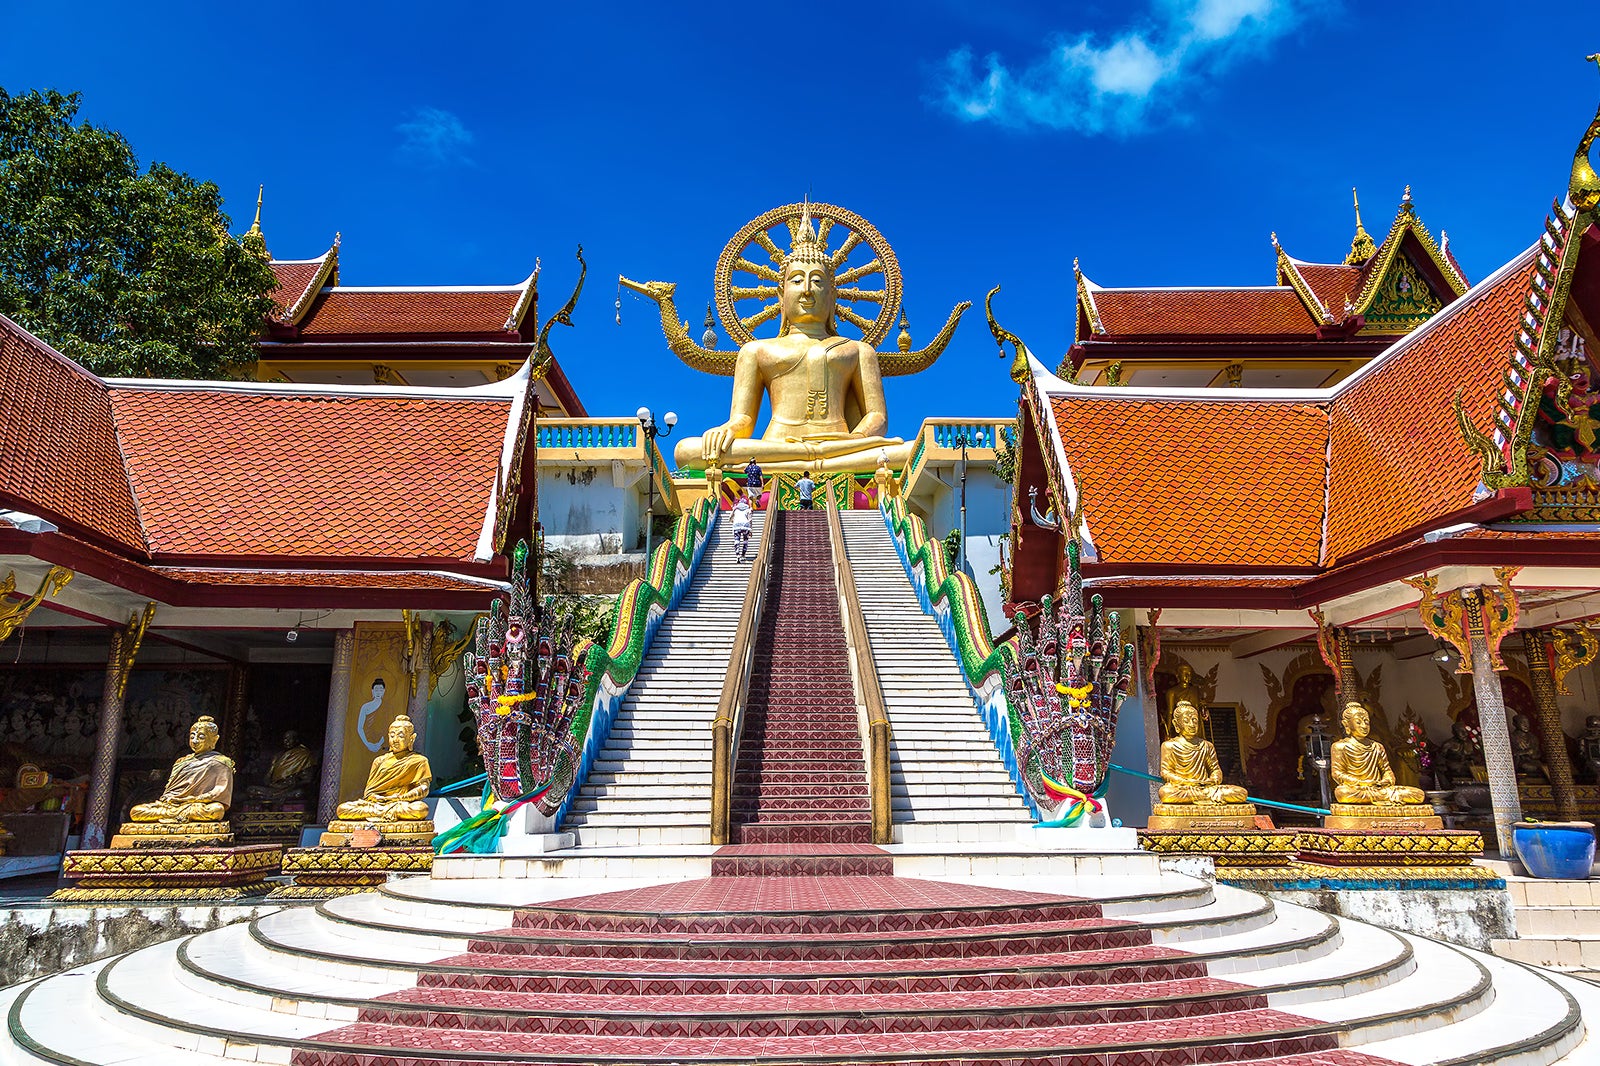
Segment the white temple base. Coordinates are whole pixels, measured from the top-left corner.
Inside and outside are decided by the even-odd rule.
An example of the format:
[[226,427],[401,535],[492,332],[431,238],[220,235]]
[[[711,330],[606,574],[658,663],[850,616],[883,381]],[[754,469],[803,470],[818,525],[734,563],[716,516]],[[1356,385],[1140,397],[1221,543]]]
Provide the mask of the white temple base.
[[1100,853],[1111,852],[1137,852],[1141,850],[1136,829],[1128,827],[1105,828],[1083,827],[1045,827],[1030,825],[1018,827],[1017,840],[1031,849],[1043,851],[1088,852]]

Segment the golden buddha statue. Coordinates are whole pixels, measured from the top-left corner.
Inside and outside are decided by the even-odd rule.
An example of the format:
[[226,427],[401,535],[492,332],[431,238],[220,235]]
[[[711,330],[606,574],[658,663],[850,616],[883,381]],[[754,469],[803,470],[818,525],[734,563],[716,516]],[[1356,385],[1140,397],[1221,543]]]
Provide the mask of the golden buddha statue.
[[274,757],[261,784],[246,787],[246,797],[250,800],[266,803],[286,802],[303,798],[307,787],[314,779],[318,761],[317,756],[301,742],[297,731],[289,730],[282,737],[282,749]]
[[1166,692],[1167,714],[1171,717],[1180,703],[1187,702],[1197,709],[1203,701],[1203,695],[1195,680],[1193,668],[1187,663],[1181,663],[1178,668],[1177,683]]
[[215,750],[219,737],[219,730],[212,716],[201,716],[191,727],[188,740],[191,752],[179,758],[172,768],[165,788],[158,799],[133,806],[128,814],[132,823],[218,823],[224,819],[232,802],[234,771],[233,760]]
[[375,825],[385,841],[397,838],[413,842],[431,840],[433,829],[425,799],[431,788],[431,769],[427,758],[414,750],[416,731],[408,715],[399,715],[391,723],[387,733],[388,750],[374,758],[362,795],[358,798],[339,804],[333,821],[323,839],[324,844],[343,844],[352,831]]
[[1255,807],[1248,803],[1246,790],[1239,786],[1223,784],[1220,764],[1213,744],[1201,736],[1200,710],[1191,700],[1181,699],[1173,707],[1170,720],[1173,736],[1161,744],[1159,755],[1159,772],[1162,782],[1148,826],[1151,830],[1174,829],[1253,829],[1256,825]]
[[1171,804],[1201,803],[1220,804],[1237,804],[1247,802],[1247,790],[1238,786],[1223,784],[1220,766],[1213,743],[1200,737],[1200,715],[1195,703],[1182,699],[1173,708],[1171,721],[1175,735],[1160,746],[1159,773],[1163,781],[1158,793],[1161,802]]
[[[837,292],[834,263],[807,214],[802,216],[790,251],[779,264],[780,335],[743,344],[736,357],[730,417],[726,423],[679,442],[673,455],[679,468],[739,468],[755,459],[766,472],[873,470],[882,458],[895,469],[904,465],[912,448],[901,439],[882,436],[889,424],[877,353],[870,344],[839,336],[835,314]],[[771,403],[771,418],[760,439],[753,436],[764,395]]]
[[1350,700],[1346,703],[1340,720],[1347,735],[1333,743],[1330,749],[1330,772],[1334,785],[1333,814],[1325,820],[1328,828],[1353,828],[1372,827],[1387,820],[1394,820],[1404,824],[1430,822],[1425,828],[1438,828],[1442,823],[1425,801],[1424,792],[1414,787],[1397,784],[1392,766],[1384,745],[1370,736],[1371,723],[1368,709],[1360,701]]

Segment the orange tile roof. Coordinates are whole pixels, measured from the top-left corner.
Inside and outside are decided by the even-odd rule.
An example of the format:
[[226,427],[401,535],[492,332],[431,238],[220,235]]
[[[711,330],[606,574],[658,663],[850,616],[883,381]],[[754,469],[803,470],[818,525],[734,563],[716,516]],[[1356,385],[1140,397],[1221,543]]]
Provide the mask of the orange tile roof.
[[1172,336],[1197,337],[1208,335],[1301,336],[1314,334],[1317,325],[1293,289],[1285,286],[1272,288],[1156,289],[1094,289],[1092,295],[1104,336],[1120,337],[1145,336]]
[[124,549],[138,549],[143,542],[136,505],[125,474],[111,403],[104,383],[4,316],[0,316],[0,459],[0,497],[4,506],[39,515],[61,525],[71,525]]
[[471,561],[491,493],[510,410],[509,399],[410,398],[333,393],[261,393],[212,388],[178,389],[120,386],[112,390],[112,404],[152,555],[358,558]]
[[1467,414],[1479,425],[1488,424],[1497,387],[1508,364],[1522,302],[1528,293],[1535,251],[1531,249],[1516,258],[1495,282],[1454,303],[1385,354],[1370,372],[1353,379],[1334,401],[1328,534],[1330,563],[1449,511],[1470,505],[1480,478],[1479,465],[1462,440],[1449,404],[1459,390]]
[[1083,488],[1087,524],[1102,561],[1122,563],[1196,563],[1208,566],[1315,566],[1319,560],[1328,419],[1320,407],[1295,401],[1125,399],[1074,393],[1052,395],[1051,408],[1068,463]]
[[507,335],[506,323],[518,306],[524,291],[520,288],[481,290],[410,289],[374,290],[340,287],[325,288],[301,323],[300,336],[383,334],[436,334]]
[[1336,322],[1346,318],[1346,305],[1359,290],[1364,279],[1363,268],[1339,264],[1296,263],[1295,266],[1308,286],[1323,304]]
[[324,263],[320,259],[307,261],[271,261],[270,266],[277,280],[277,285],[269,294],[278,306],[279,315],[283,316],[306,296],[308,288],[317,281]]

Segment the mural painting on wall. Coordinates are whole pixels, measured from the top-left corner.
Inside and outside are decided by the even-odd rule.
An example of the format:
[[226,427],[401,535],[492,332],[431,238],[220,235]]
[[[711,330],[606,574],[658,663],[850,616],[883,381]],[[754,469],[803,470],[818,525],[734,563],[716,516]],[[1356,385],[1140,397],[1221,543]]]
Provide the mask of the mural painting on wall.
[[400,623],[356,623],[349,700],[347,708],[339,797],[359,796],[363,790],[374,756],[385,749],[388,729],[394,717],[406,712],[409,695],[409,679],[405,668],[406,646],[405,627]]
[[1320,783],[1313,772],[1304,772],[1302,756],[1308,735],[1319,725],[1330,743],[1339,733],[1331,711],[1334,680],[1313,649],[1290,663],[1281,679],[1264,665],[1260,666],[1268,694],[1265,732],[1253,737],[1246,763],[1248,776],[1258,796],[1282,800],[1305,799],[1321,801]]

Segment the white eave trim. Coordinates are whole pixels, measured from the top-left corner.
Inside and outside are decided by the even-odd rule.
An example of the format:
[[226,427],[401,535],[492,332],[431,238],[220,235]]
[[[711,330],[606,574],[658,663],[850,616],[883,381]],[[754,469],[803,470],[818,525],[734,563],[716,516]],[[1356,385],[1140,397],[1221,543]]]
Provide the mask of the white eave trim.
[[511,464],[513,460],[517,433],[528,394],[529,366],[526,362],[517,373],[495,385],[514,385],[516,389],[509,411],[496,482],[490,489],[487,505],[474,555],[475,561],[484,562],[493,558],[495,525],[501,491],[509,484]]

